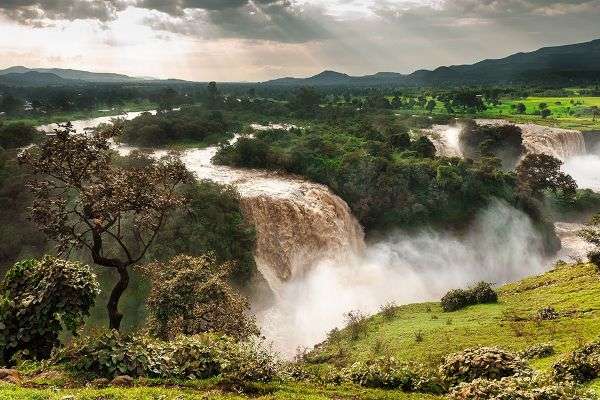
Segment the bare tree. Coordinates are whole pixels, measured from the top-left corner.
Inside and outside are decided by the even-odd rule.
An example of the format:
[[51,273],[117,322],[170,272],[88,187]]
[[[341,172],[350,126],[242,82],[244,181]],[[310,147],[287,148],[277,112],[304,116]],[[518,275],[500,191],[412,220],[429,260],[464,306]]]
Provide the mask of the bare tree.
[[57,242],[61,254],[76,248],[87,249],[95,264],[116,270],[119,278],[110,295],[107,306],[110,329],[119,329],[123,315],[118,310],[119,300],[129,284],[128,268],[141,260],[156,237],[170,211],[183,205],[185,200],[176,190],[179,185],[190,180],[190,174],[180,160],[171,156],[156,160],[148,159],[144,162],[132,163],[128,166],[119,166],[113,161],[114,155],[110,148],[110,139],[119,132],[110,129],[99,131],[88,135],[76,134],[69,123],[56,130],[54,135],[41,144],[24,151],[19,158],[20,163],[27,167],[29,172],[28,185],[33,193],[31,218],[48,236]]

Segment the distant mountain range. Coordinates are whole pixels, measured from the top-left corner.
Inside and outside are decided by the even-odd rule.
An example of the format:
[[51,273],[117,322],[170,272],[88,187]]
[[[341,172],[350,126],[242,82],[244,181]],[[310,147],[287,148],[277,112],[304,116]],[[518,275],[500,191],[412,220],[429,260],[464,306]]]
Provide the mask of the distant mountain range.
[[[489,59],[470,65],[460,65],[438,68],[434,70],[419,70],[410,74],[403,74],[391,72],[380,72],[372,75],[360,76],[352,76],[334,71],[326,71],[308,78],[282,78],[260,83],[269,86],[355,86],[359,87],[388,86],[479,85],[521,83],[559,84],[600,83],[600,38],[591,42],[543,48],[533,52],[516,54],[500,59]],[[100,73],[68,69],[48,68],[28,68],[21,66],[15,66],[0,71],[0,85],[17,86],[38,86],[79,85],[93,83],[141,83],[146,82],[171,84],[192,83],[180,80],[160,80],[151,78],[135,77],[112,73]]]
[[47,83],[52,85],[61,83],[68,84],[91,82],[96,83],[127,83],[145,81],[150,79],[132,77],[125,75],[113,73],[99,73],[69,69],[49,68],[29,68],[21,66],[15,66],[0,71],[0,82],[7,81],[38,84],[47,79]]
[[317,75],[307,78],[283,78],[264,82],[265,85],[292,86],[390,86],[445,85],[491,84],[498,84],[532,82],[540,82],[549,83],[555,81],[600,81],[600,38],[589,42],[561,46],[547,47],[528,53],[519,53],[500,59],[489,59],[470,65],[461,65],[445,67],[440,67],[432,71],[428,70],[420,70],[408,75],[390,72],[381,72],[373,75],[359,76],[353,76],[333,71],[325,71]]

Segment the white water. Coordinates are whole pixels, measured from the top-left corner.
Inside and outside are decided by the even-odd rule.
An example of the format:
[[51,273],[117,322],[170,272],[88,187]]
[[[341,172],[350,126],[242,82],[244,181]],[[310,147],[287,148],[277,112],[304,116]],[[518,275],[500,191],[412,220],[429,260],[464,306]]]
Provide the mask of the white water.
[[[275,306],[260,312],[257,317],[265,335],[273,341],[276,349],[287,355],[292,355],[296,347],[310,346],[324,339],[327,331],[343,324],[343,313],[356,309],[370,313],[389,300],[399,304],[427,300],[437,300],[445,291],[483,280],[499,284],[543,271],[551,263],[542,256],[540,241],[526,215],[499,202],[479,216],[466,238],[428,231],[409,236],[400,232],[376,243],[365,245],[361,228],[352,216],[346,203],[325,187],[299,178],[255,170],[242,170],[212,164],[211,160],[218,149],[212,148],[185,151],[180,155],[186,166],[200,178],[234,185],[241,195],[244,212],[257,228],[256,263],[276,295]],[[111,116],[73,123],[76,129],[92,128],[101,122],[110,122]],[[457,149],[459,129],[444,136]],[[131,113],[120,117],[130,119],[140,114]],[[131,148],[119,146],[120,152],[129,152]],[[167,151],[156,151],[157,156]]]

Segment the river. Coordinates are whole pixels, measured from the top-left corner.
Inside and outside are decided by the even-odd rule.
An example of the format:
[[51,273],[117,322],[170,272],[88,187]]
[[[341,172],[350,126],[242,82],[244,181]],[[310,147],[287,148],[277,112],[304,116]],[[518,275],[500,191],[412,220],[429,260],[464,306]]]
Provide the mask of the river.
[[[257,233],[256,261],[259,270],[273,291],[275,299],[271,308],[257,310],[257,318],[264,335],[272,341],[275,349],[290,357],[297,347],[311,346],[324,339],[327,331],[344,323],[344,313],[354,309],[369,313],[376,312],[379,306],[391,300],[399,304],[420,301],[437,300],[447,290],[468,285],[481,280],[500,284],[547,270],[552,261],[542,256],[540,239],[526,215],[499,201],[480,213],[467,236],[456,237],[450,234],[429,231],[408,235],[399,232],[375,243],[366,244],[362,230],[346,203],[325,186],[297,177],[258,170],[240,169],[214,165],[211,160],[217,151],[216,147],[182,151],[179,155],[186,166],[199,178],[235,186],[240,194],[244,214],[255,226]],[[564,243],[562,258],[579,257],[582,251],[573,233],[576,227],[560,224],[558,231]],[[72,122],[78,133],[110,121],[112,116]],[[450,146],[457,146],[459,130],[442,136],[451,140]],[[127,146],[116,145],[117,150],[125,154],[133,149]],[[126,113],[120,118],[131,119],[142,113]],[[44,126],[42,130],[51,131],[55,126]],[[167,150],[158,150],[155,155],[166,154]]]

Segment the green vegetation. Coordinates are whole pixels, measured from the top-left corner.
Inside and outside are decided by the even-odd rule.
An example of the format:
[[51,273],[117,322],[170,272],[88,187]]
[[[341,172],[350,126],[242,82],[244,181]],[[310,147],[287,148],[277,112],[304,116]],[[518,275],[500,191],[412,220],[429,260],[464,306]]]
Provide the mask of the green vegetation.
[[[510,351],[517,352],[542,343],[551,343],[557,352],[548,358],[530,361],[532,366],[541,370],[548,370],[552,363],[566,353],[574,350],[597,337],[597,328],[600,323],[600,283],[595,266],[590,264],[570,265],[560,265],[547,273],[498,288],[498,303],[474,305],[451,313],[444,313],[440,303],[416,304],[396,307],[394,319],[377,315],[370,318],[365,322],[365,334],[354,340],[350,331],[343,330],[308,355],[306,360],[348,365],[356,361],[387,355],[402,361],[410,361],[436,365],[448,354],[468,348],[486,346],[496,346]],[[553,320],[542,320],[538,318],[538,311],[549,306],[554,307],[561,317]],[[423,341],[415,341],[415,332],[421,332]]]
[[193,142],[198,146],[204,146],[218,143],[223,140],[233,137],[229,130],[229,123],[225,121],[223,113],[207,111],[200,107],[185,107],[181,111],[171,112],[160,112],[155,115],[145,113],[130,121],[124,121],[122,130],[119,139],[126,143],[144,147],[160,147],[169,144],[178,144],[182,143],[188,146]]

